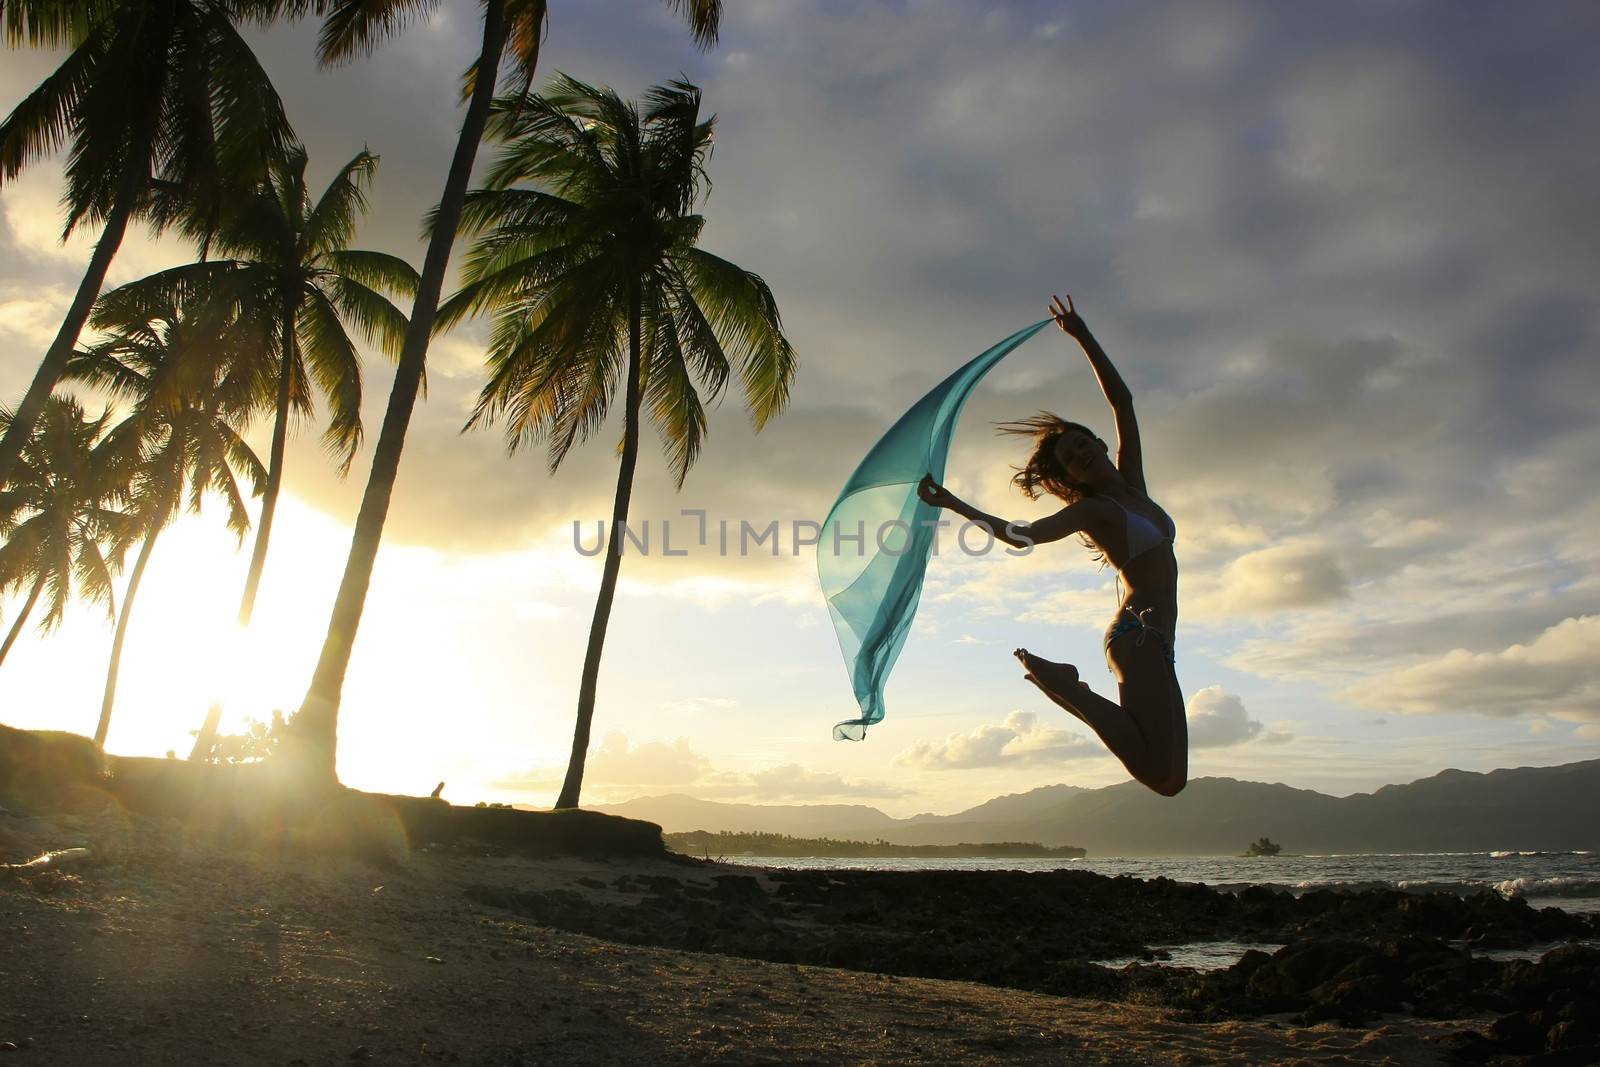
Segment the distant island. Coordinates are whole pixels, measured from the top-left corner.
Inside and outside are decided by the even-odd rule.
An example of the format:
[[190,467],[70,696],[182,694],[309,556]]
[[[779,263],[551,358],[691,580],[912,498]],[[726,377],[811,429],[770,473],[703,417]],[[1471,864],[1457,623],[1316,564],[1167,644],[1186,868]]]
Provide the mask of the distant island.
[[778,833],[689,831],[662,835],[667,848],[682,854],[714,858],[722,856],[874,858],[905,857],[977,858],[1083,858],[1086,849],[1072,846],[1048,846],[1033,842],[963,843],[944,845],[921,844],[917,845],[894,844],[881,839],[870,841],[840,840],[829,838],[802,838]]
[[1247,850],[1243,853],[1243,857],[1270,857],[1280,855],[1283,846],[1272,841],[1268,837],[1264,836],[1247,846]]

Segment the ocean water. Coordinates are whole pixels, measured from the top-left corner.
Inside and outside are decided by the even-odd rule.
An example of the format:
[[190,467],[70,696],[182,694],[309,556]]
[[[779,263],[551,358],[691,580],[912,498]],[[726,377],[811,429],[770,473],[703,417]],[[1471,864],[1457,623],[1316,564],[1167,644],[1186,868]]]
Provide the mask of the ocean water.
[[[797,869],[878,870],[1087,870],[1109,876],[1162,877],[1235,890],[1254,885],[1275,886],[1296,894],[1313,889],[1348,890],[1385,887],[1415,892],[1434,891],[1464,893],[1491,890],[1507,897],[1522,897],[1533,907],[1558,907],[1571,912],[1600,913],[1600,854],[1586,851],[1568,852],[1499,851],[1472,853],[1290,855],[1265,858],[1201,857],[1042,859],[859,858],[723,856],[725,863]],[[1203,969],[1230,966],[1249,947],[1271,952],[1280,945],[1231,942],[1206,942],[1159,947],[1167,954],[1160,962]],[[1488,953],[1497,957],[1536,957],[1543,949]],[[1116,967],[1132,959],[1101,961]]]

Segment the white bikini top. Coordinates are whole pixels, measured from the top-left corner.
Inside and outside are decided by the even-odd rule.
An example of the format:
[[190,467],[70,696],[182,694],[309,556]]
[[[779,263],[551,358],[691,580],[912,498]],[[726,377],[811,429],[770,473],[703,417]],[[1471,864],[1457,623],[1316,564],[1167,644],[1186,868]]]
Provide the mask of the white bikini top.
[[1126,519],[1126,535],[1129,552],[1128,562],[1157,547],[1174,544],[1175,536],[1175,526],[1170,517],[1162,513],[1168,527],[1165,533],[1154,523],[1143,515],[1133,512],[1120,502],[1107,496],[1124,511]]

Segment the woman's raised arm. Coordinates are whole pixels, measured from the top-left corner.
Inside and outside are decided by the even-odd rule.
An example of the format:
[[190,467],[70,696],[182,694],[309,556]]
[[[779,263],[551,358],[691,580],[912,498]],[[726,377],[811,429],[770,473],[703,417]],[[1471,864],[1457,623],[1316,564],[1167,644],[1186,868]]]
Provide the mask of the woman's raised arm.
[[1076,311],[1071,298],[1068,294],[1064,303],[1060,296],[1054,296],[1050,310],[1058,326],[1080,344],[1113,411],[1118,438],[1117,465],[1119,471],[1128,482],[1143,491],[1146,487],[1142,463],[1142,448],[1130,391],[1105,352]]
[[1010,521],[985,513],[957,497],[928,474],[919,483],[918,494],[923,501],[935,507],[953,511],[967,520],[985,529],[998,540],[1014,548],[1030,549],[1037,544],[1056,541],[1083,530],[1088,519],[1087,509],[1077,504],[1067,506],[1053,514],[1032,522]]

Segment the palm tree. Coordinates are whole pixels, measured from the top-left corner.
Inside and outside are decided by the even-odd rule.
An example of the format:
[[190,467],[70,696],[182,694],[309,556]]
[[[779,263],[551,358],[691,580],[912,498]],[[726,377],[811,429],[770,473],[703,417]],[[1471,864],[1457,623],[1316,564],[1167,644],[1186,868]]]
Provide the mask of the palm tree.
[[[525,92],[534,74],[547,13],[546,0],[484,0],[481,50],[466,79],[468,106],[433,223],[432,231],[382,427],[374,449],[372,468],[352,535],[351,547],[330,620],[328,633],[305,698],[291,725],[286,752],[310,775],[324,782],[336,782],[336,734],[340,698],[395,483],[404,440],[422,379],[449,256],[458,226],[474,159],[486,124],[497,77],[509,49],[514,89]],[[319,53],[327,63],[345,61],[359,52],[370,52],[381,38],[399,31],[409,18],[435,9],[438,0],[280,0],[279,10],[290,15],[312,9],[325,14]],[[687,17],[694,40],[705,48],[715,42],[721,15],[721,0],[666,0],[671,8]]]
[[67,313],[0,443],[0,489],[10,481],[20,450],[64,371],[130,221],[149,206],[155,182],[179,189],[195,217],[214,219],[228,183],[258,179],[265,160],[280,153],[292,138],[280,99],[233,23],[236,18],[272,10],[267,0],[3,0],[0,4],[7,44],[72,49],[63,63],[0,123],[0,184],[15,177],[31,163],[68,143],[65,237],[81,224],[100,224],[101,235]]
[[224,299],[172,305],[147,319],[134,314],[118,318],[116,302],[99,310],[95,324],[109,336],[75,355],[67,375],[104,389],[115,397],[133,401],[132,414],[110,432],[110,447],[134,466],[126,510],[134,517],[127,540],[143,542],[127,584],[116,626],[95,742],[103,747],[109,726],[123,644],[139,586],[159,536],[187,500],[189,510],[198,513],[207,494],[220,493],[227,509],[227,522],[241,542],[251,525],[236,474],[248,476],[256,496],[264,490],[265,470],[242,436],[242,425],[259,409],[271,385],[260,360],[236,350],[259,342],[260,324],[250,322]]
[[222,298],[236,300],[241,308],[263,309],[275,324],[271,345],[260,350],[274,354],[274,419],[265,490],[239,615],[241,627],[249,623],[264,564],[280,489],[291,412],[310,413],[312,383],[326,396],[331,415],[323,441],[346,473],[361,440],[362,367],[360,357],[344,325],[348,321],[391,356],[397,354],[406,329],[406,318],[382,293],[414,296],[419,278],[407,262],[386,253],[349,249],[359,217],[367,210],[366,192],[379,159],[364,149],[344,165],[319,198],[312,200],[305,182],[307,155],[301,146],[292,146],[283,160],[272,162],[265,181],[224,212],[210,247],[234,259],[204,260],[163,271],[130,284],[107,297],[154,314],[175,301]]
[[[0,496],[0,595],[29,591],[0,649],[0,662],[4,661],[42,595],[49,591],[40,630],[46,633],[60,624],[74,587],[85,600],[105,602],[109,616],[114,609],[111,574],[121,560],[106,555],[105,546],[125,543],[131,518],[109,504],[126,481],[109,454],[104,436],[110,412],[89,420],[75,399],[51,396],[22,451],[18,476]],[[12,413],[0,410],[0,428],[10,427]]]
[[796,363],[771,292],[761,278],[696,246],[705,220],[692,212],[702,195],[715,118],[700,120],[700,90],[682,81],[648,91],[643,112],[613,92],[560,76],[549,93],[498,101],[493,132],[509,144],[488,175],[488,187],[470,194],[463,225],[481,235],[468,257],[463,288],[440,312],[443,327],[469,312],[493,311],[490,375],[469,425],[503,420],[510,450],[530,442],[545,442],[552,472],[575,445],[601,427],[619,377],[625,377],[622,448],[610,536],[581,679],[572,754],[557,808],[577,807],[591,727],[600,660],[620,566],[622,536],[634,479],[641,409],[647,401],[680,487],[707,433],[704,400],[715,400],[735,372],[757,429],[785,405]]

